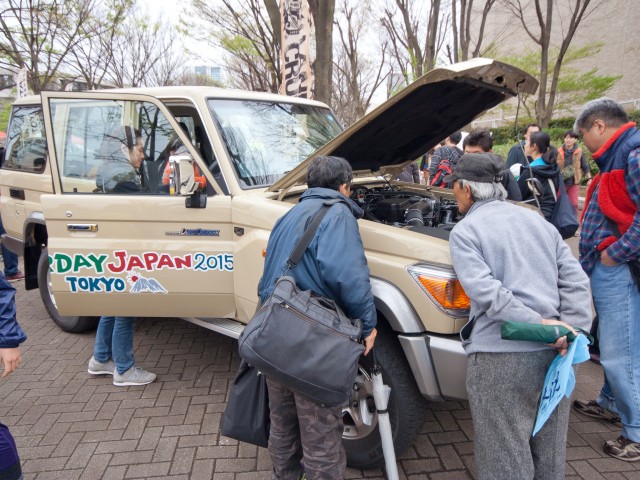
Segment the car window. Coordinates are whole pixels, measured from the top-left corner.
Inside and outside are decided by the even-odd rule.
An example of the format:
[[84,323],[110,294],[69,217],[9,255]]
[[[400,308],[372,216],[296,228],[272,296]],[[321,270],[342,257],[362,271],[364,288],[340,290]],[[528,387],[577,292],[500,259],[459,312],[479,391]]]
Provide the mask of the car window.
[[47,149],[42,110],[41,106],[13,107],[6,140],[5,155],[2,165],[3,169],[19,170],[34,173],[40,173],[44,171],[47,157]]
[[260,101],[225,100],[210,99],[208,104],[223,139],[228,154],[242,188],[268,186],[289,172],[316,150],[323,146],[341,132],[342,128],[329,109],[314,106]]
[[85,99],[51,99],[52,119],[55,147],[63,193],[92,193],[169,195],[175,192],[169,185],[171,178],[168,162],[170,156],[189,153],[165,116],[154,103],[133,101]]

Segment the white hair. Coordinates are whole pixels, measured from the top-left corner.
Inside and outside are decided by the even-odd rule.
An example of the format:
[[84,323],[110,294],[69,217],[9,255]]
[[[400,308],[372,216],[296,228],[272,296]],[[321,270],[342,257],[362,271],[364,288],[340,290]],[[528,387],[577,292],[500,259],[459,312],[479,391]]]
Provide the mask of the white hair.
[[507,193],[504,187],[501,183],[491,182],[481,182],[459,179],[458,181],[460,187],[469,186],[472,196],[475,201],[490,200],[494,199],[501,200],[506,200],[507,196]]

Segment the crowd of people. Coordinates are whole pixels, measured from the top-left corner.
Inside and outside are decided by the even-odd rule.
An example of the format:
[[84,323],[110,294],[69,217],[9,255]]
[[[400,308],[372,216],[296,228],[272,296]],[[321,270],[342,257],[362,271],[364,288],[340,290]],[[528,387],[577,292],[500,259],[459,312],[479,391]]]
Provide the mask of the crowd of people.
[[[511,148],[506,162],[493,152],[493,141],[488,130],[471,131],[462,143],[459,131],[448,137],[442,146],[401,174],[401,180],[419,182],[421,170],[428,185],[451,188],[461,217],[450,233],[450,252],[455,271],[471,302],[470,321],[460,332],[467,359],[467,387],[474,429],[475,459],[478,479],[564,479],[570,401],[564,398],[539,432],[531,437],[546,372],[557,354],[565,355],[570,344],[566,334],[551,344],[504,340],[499,330],[505,321],[566,327],[572,333],[592,327],[592,302],[599,319],[597,333],[605,381],[597,400],[574,400],[575,411],[620,426],[620,435],[602,446],[606,455],[629,462],[640,460],[640,200],[640,132],[618,103],[605,98],[587,103],[558,149],[551,147],[549,135],[533,123],[523,129],[524,140]],[[334,300],[350,317],[362,319],[362,341],[368,354],[375,344],[377,318],[369,272],[357,221],[364,213],[350,197],[352,170],[347,160],[337,157],[316,157],[306,172],[308,188],[298,203],[276,223],[267,245],[264,272],[258,288],[261,302],[265,301],[286,269],[300,287]],[[346,462],[342,441],[342,408],[324,406],[267,377],[271,418],[269,449],[275,479],[343,479]],[[112,375],[114,386],[145,385],[157,377],[136,365],[133,355],[133,317],[101,317],[88,370],[91,375]],[[98,176],[97,187],[109,191],[142,189],[138,172],[142,158],[140,133],[132,129],[117,132],[122,139],[107,145],[109,158],[118,158],[118,163],[105,166]],[[7,376],[20,364],[19,344],[26,338],[16,321],[13,287],[0,274],[0,356]],[[562,182],[578,214],[578,187],[585,178],[588,188],[582,216],[579,262],[550,221]],[[22,478],[16,447],[6,427],[0,424],[0,478]],[[328,201],[333,202],[299,263],[289,270],[288,258],[315,214]],[[592,179],[579,138],[595,159],[599,173]],[[506,199],[530,203],[539,210],[522,208]]]

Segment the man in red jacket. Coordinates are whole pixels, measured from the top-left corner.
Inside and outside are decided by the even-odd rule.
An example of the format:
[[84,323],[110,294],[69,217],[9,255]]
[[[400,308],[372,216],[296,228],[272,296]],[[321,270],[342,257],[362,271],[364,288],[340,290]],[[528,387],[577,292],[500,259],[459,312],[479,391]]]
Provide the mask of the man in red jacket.
[[640,132],[619,104],[605,97],[588,103],[576,120],[574,129],[582,135],[584,145],[592,152],[600,170],[588,189],[583,215],[579,249],[581,266],[590,277],[594,302],[599,318],[598,332],[601,362],[605,376],[605,381],[597,401],[574,401],[574,408],[581,413],[623,426],[618,439],[607,441],[604,446],[605,453],[619,459],[631,462],[640,460],[640,215]]

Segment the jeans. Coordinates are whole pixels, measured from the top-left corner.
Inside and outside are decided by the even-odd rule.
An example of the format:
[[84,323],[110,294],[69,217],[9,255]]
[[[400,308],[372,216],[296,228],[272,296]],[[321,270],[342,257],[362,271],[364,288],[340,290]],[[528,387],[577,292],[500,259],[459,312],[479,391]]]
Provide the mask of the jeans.
[[[5,247],[3,242],[0,247],[1,249],[4,265],[4,273],[5,277],[8,277],[14,275],[18,272],[18,259],[17,255],[12,252]],[[6,232],[3,226],[1,216],[0,218],[0,236],[6,234]]]
[[133,317],[123,317],[101,316],[97,330],[94,347],[94,355],[95,360],[101,363],[105,363],[113,359],[118,373],[122,374],[131,368],[135,363],[133,352],[133,333],[136,319]]
[[621,415],[622,431],[621,435],[635,442],[640,442],[640,293],[631,276],[630,270],[627,264],[622,264],[612,267],[605,266],[597,262],[591,275],[591,282],[594,301],[599,320],[598,332],[601,364],[604,370],[605,381],[597,401],[599,405]]

